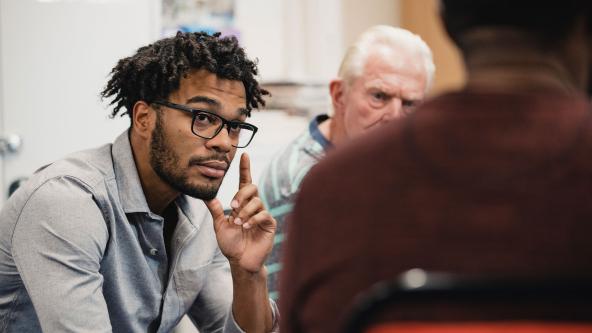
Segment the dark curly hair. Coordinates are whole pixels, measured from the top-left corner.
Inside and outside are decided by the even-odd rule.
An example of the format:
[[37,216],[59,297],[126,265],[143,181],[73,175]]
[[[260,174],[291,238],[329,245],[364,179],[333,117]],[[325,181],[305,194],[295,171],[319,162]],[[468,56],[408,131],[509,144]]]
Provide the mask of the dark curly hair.
[[[244,49],[239,44],[235,37],[220,37],[220,33],[209,35],[203,32],[189,33],[178,32],[174,37],[162,39],[152,44],[139,48],[135,55],[120,60],[110,73],[111,77],[101,94],[102,99],[113,98],[109,105],[115,105],[110,117],[128,114],[131,118],[131,113],[136,102],[142,100],[151,103],[160,99],[165,99],[173,92],[179,88],[181,78],[186,77],[191,70],[204,69],[224,79],[241,81],[245,87],[246,95],[246,107],[249,112],[254,108],[265,106],[264,95],[269,95],[268,91],[260,87],[255,77],[258,73],[256,62],[247,59]],[[121,112],[122,107],[125,111]]]

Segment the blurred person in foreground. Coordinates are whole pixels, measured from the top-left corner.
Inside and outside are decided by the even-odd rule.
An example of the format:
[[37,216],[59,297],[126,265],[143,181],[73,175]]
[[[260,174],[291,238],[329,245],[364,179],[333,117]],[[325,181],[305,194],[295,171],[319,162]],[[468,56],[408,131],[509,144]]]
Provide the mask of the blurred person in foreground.
[[307,129],[287,146],[277,153],[261,175],[260,185],[261,199],[279,224],[273,250],[267,262],[269,277],[270,297],[277,298],[278,282],[282,244],[286,230],[286,218],[291,211],[296,194],[303,178],[314,164],[323,158],[327,152],[336,146],[340,146],[365,133],[411,112],[424,98],[432,82],[435,69],[431,51],[425,42],[418,36],[404,29],[382,25],[370,27],[363,32],[348,50],[342,61],[337,78],[330,82],[329,87],[332,104],[332,115],[323,114],[316,117],[311,121]]
[[[447,31],[462,52],[469,79],[463,89],[434,98],[400,121],[385,126],[320,162],[304,180],[293,211],[286,248],[281,283],[282,332],[337,332],[356,295],[380,280],[391,279],[411,268],[468,275],[544,276],[558,274],[589,276],[592,272],[592,117],[588,95],[592,58],[592,15],[590,1],[443,0],[441,4],[442,17]],[[421,319],[438,319],[442,308],[422,313]],[[570,308],[556,307],[555,318],[570,314]],[[405,309],[399,306],[398,311],[404,317]]]
[[258,85],[256,64],[248,59],[236,38],[200,33],[179,33],[174,37],[163,39],[138,49],[137,53],[118,62],[102,95],[114,105],[112,116],[127,114],[131,120],[131,126],[111,144],[71,155],[40,170],[7,201],[0,213],[0,332],[170,332],[187,313],[200,332],[268,332],[278,325],[277,309],[268,296],[264,261],[271,249],[276,222],[265,210],[252,183],[248,155],[241,155],[239,188],[231,203],[232,212],[226,217],[216,194],[237,149],[249,144],[257,129],[246,121],[252,109],[265,104],[263,97],[268,93]]

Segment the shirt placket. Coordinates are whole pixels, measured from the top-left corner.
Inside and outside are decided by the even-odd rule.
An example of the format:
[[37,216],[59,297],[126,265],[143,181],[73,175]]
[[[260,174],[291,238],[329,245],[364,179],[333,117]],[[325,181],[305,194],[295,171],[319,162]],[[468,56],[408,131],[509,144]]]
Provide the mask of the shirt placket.
[[160,293],[164,295],[166,285],[168,266],[168,259],[166,253],[164,242],[163,227],[163,221],[162,217],[151,214],[144,222],[140,224],[139,232],[138,236],[143,252],[150,267],[158,281],[160,286]]
[[176,289],[173,284],[175,283],[174,276],[177,264],[184,248],[194,236],[197,232],[198,229],[192,224],[189,221],[179,208],[178,213],[179,220],[173,234],[171,264],[168,276],[168,285],[164,297],[163,304],[161,325],[158,332],[168,332],[177,321],[177,320],[180,315],[180,304],[179,297],[176,293]]

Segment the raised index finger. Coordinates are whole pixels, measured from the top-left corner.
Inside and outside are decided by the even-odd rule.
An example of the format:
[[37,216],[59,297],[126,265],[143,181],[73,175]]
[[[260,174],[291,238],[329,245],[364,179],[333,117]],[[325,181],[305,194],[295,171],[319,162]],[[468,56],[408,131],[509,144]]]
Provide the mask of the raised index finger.
[[252,182],[250,167],[250,161],[249,157],[247,153],[243,153],[241,156],[239,168],[239,189],[240,189],[246,185],[251,184]]

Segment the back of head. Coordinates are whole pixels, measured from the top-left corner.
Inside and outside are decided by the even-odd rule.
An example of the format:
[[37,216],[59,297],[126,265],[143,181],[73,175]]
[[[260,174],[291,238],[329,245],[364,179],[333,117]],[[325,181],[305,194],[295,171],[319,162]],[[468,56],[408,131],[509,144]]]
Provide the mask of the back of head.
[[343,59],[338,73],[339,77],[349,84],[357,77],[362,74],[366,61],[373,48],[377,46],[386,46],[398,50],[417,54],[422,57],[427,79],[426,92],[431,85],[435,70],[435,66],[433,62],[432,52],[425,42],[417,35],[407,30],[395,27],[383,25],[378,25],[370,28],[365,31],[360,36],[348,49]]
[[579,16],[585,15],[588,19],[592,18],[591,12],[592,4],[587,0],[565,0],[559,1],[520,0],[440,0],[440,7],[442,16],[447,32],[459,47],[464,51],[463,36],[474,29],[482,27],[488,27],[509,28],[529,33],[543,47],[552,47],[566,36]]
[[247,58],[244,50],[239,44],[235,37],[221,37],[220,33],[210,35],[201,32],[193,33],[184,33],[178,32],[176,36],[159,40],[152,44],[139,48],[134,55],[120,60],[111,72],[111,77],[101,94],[103,98],[112,98],[110,104],[114,105],[112,116],[117,115],[123,107],[122,115],[131,113],[136,102],[142,100],[150,103],[156,100],[165,99],[173,92],[179,88],[180,80],[193,70],[204,69],[223,79],[241,81],[245,87],[246,97],[246,108],[250,110],[266,104],[262,97],[269,93],[260,87],[255,77],[258,73],[256,63]]

